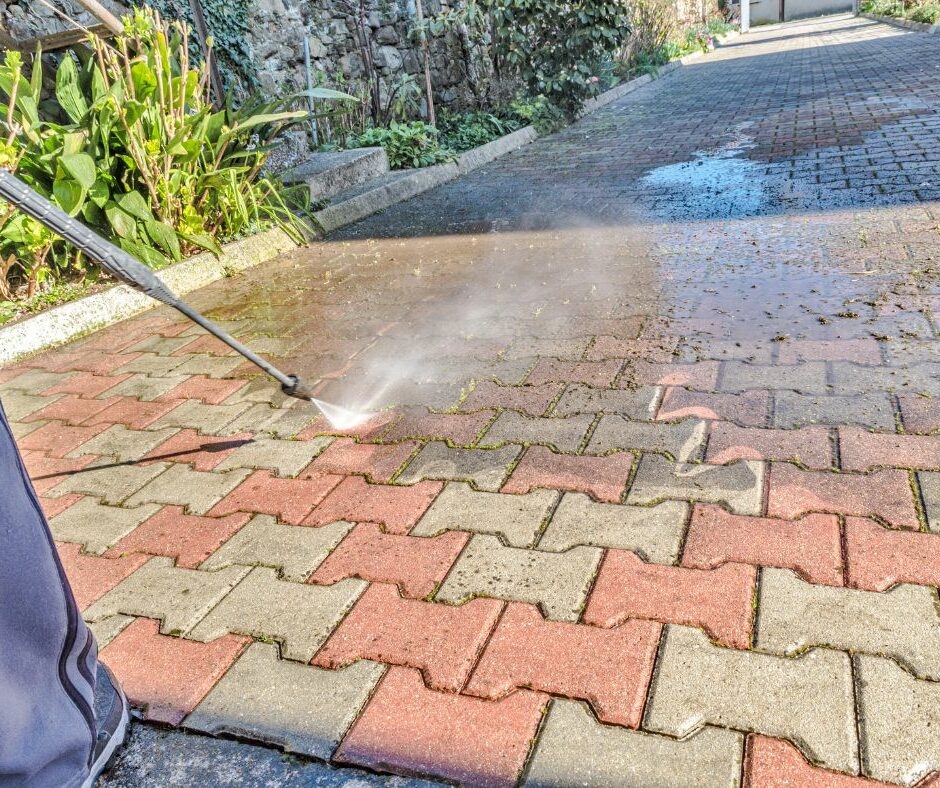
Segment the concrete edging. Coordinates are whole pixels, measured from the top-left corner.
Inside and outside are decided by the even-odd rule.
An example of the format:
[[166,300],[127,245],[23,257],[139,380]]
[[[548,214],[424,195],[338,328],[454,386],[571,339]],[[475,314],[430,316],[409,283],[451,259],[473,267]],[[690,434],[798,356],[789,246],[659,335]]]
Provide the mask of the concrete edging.
[[[117,285],[102,292],[63,304],[4,328],[0,328],[0,365],[59,345],[157,306],[158,302],[126,285]],[[157,276],[179,296],[271,259],[288,250],[296,248],[296,244],[282,229],[274,228],[223,246],[223,255],[218,259],[209,252],[182,261],[158,272]]]
[[858,16],[872,20],[915,31],[928,33],[929,34],[940,35],[940,23],[934,24],[921,23],[911,20],[895,17],[882,16],[866,13],[862,13]]

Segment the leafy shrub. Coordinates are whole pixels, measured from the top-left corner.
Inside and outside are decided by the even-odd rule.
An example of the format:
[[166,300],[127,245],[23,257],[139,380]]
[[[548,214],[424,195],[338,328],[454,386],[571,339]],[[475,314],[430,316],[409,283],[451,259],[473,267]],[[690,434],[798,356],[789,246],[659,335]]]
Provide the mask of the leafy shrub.
[[370,128],[353,139],[351,147],[362,147],[381,146],[386,151],[391,169],[415,168],[429,166],[454,160],[453,152],[441,146],[436,128],[420,120],[409,123],[392,122],[387,128]]
[[903,3],[899,0],[863,0],[861,6],[861,10],[866,13],[883,16],[899,16],[903,14]]
[[533,125],[539,134],[547,134],[559,130],[565,123],[566,119],[564,113],[555,105],[550,102],[543,96],[532,98],[517,98],[512,101],[504,114],[517,119],[526,125]]
[[[282,129],[307,115],[257,101],[216,111],[210,102],[205,68],[189,60],[188,29],[179,22],[164,24],[152,10],[140,8],[124,19],[125,33],[109,43],[92,35],[82,57],[66,53],[56,71],[54,96],[47,101],[43,93],[42,60],[36,57],[28,80],[21,54],[8,51],[0,68],[0,124],[6,140],[0,141],[0,164],[11,167],[35,189],[152,267],[159,267],[201,248],[217,252],[221,242],[276,223],[300,239],[303,227],[281,200],[280,186],[260,173],[272,140]],[[26,297],[33,296],[40,285],[59,276],[85,274],[81,255],[33,220],[0,203],[0,256],[17,264],[0,267],[0,298],[11,300],[16,283],[26,281]],[[343,95],[320,91],[325,99]]]
[[629,14],[630,34],[621,51],[620,60],[630,64],[645,65],[647,69],[665,63],[669,59],[662,59],[664,47],[674,38],[677,32],[675,0],[633,0],[628,6]]
[[625,4],[606,0],[491,0],[491,11],[494,24],[496,53],[512,68],[518,72],[531,95],[543,95],[569,118],[575,117],[587,99],[599,91],[599,80],[594,71],[595,66],[622,46],[629,32],[629,23]]
[[913,21],[928,24],[935,24],[940,23],[940,3],[931,2],[933,3],[925,3],[914,8],[909,11],[906,16]]
[[483,145],[520,128],[522,124],[514,117],[502,117],[483,111],[464,113],[456,113],[442,108],[438,114],[438,127],[440,134],[441,144],[446,148],[459,153]]
[[712,19],[707,24],[706,28],[709,33],[714,36],[724,35],[734,30],[736,26],[722,19]]

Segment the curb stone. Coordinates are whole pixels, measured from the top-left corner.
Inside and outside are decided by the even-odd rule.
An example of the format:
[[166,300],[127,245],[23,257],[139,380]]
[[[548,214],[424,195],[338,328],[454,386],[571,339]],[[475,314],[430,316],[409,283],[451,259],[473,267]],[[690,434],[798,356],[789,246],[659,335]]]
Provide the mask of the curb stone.
[[858,16],[871,20],[907,29],[936,35],[940,35],[940,23],[936,24],[932,24],[922,23],[907,19],[877,15],[868,13],[862,13]]

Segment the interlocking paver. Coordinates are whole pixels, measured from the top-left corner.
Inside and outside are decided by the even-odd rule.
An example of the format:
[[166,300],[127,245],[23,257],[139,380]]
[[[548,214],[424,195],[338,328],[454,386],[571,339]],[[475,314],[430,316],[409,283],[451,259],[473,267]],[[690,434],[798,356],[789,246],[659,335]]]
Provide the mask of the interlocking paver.
[[866,773],[877,779],[909,785],[933,771],[940,771],[940,683],[917,679],[894,661],[874,656],[859,655],[855,660],[859,690],[859,731]]
[[495,411],[481,411],[470,414],[440,414],[424,411],[408,411],[382,435],[383,440],[399,442],[408,439],[431,439],[444,440],[455,445],[462,446],[472,444],[494,418]]
[[808,515],[796,521],[734,515],[715,505],[698,504],[693,507],[692,516],[682,555],[682,564],[688,567],[711,569],[730,562],[791,569],[812,583],[837,586],[843,585],[843,563],[839,523],[837,516],[820,514]]
[[694,461],[702,459],[708,425],[701,420],[689,419],[676,423],[637,422],[615,415],[604,415],[594,431],[586,452],[593,454],[604,454],[616,450],[627,449],[661,453],[676,461]]
[[[43,391],[44,395],[63,394],[73,394],[86,397],[96,397],[129,377],[130,373],[123,375],[112,376],[104,375],[96,375],[84,373],[78,373],[59,383]],[[8,391],[4,396],[8,396]]]
[[62,399],[62,395],[41,396],[26,392],[3,390],[2,402],[4,410],[8,418],[12,422],[22,421],[54,404],[58,400]]
[[727,564],[712,570],[703,570],[647,564],[630,551],[609,550],[602,564],[584,612],[585,623],[603,627],[614,627],[634,618],[702,627],[714,640],[727,646],[744,649],[750,646],[754,615],[753,600],[756,588],[757,571],[754,567],[741,564]]
[[47,492],[52,498],[69,493],[78,493],[98,497],[102,503],[110,505],[121,505],[132,495],[166,470],[169,466],[165,463],[156,463],[144,466],[137,466],[113,461],[112,458],[102,457],[90,462],[93,458],[88,457],[76,461],[81,467],[80,472],[72,473],[64,477],[64,481],[59,482]]
[[195,569],[248,521],[251,517],[246,513],[239,513],[220,518],[213,518],[187,515],[183,506],[166,506],[126,535],[106,553],[106,557],[115,557],[127,554],[140,553],[173,557],[179,567]]
[[49,372],[42,369],[28,369],[22,368],[18,370],[9,370],[11,377],[0,381],[5,392],[4,396],[15,391],[33,394],[41,394],[68,393],[51,391],[51,389],[59,387],[67,387],[68,383],[77,377],[77,373],[57,372]]
[[45,452],[51,457],[62,458],[75,456],[74,450],[91,439],[104,430],[105,426],[71,426],[58,422],[53,421],[44,424],[17,441],[21,449]]
[[446,443],[434,441],[426,444],[395,480],[400,484],[412,484],[426,479],[448,481],[462,481],[470,483],[475,489],[493,492],[498,491],[508,473],[510,468],[522,451],[520,446],[509,445],[496,449],[470,449],[449,447]]
[[568,387],[552,410],[552,415],[559,417],[598,413],[617,414],[634,420],[647,420],[652,419],[658,397],[658,389],[654,387],[642,387],[635,390],[594,388],[587,385],[573,385]]
[[905,431],[911,433],[933,433],[940,429],[940,400],[933,398],[918,396],[899,396],[898,400],[900,406],[901,418]]
[[325,668],[335,669],[362,659],[421,669],[428,688],[442,691],[459,692],[464,686],[503,609],[503,604],[495,600],[476,599],[458,607],[448,605],[403,599],[394,585],[373,584],[362,596],[315,657],[312,663]]
[[373,485],[361,477],[353,476],[342,480],[322,501],[302,523],[306,525],[319,526],[339,520],[347,520],[353,522],[370,522],[384,525],[388,532],[402,534],[408,532],[426,511],[443,487],[442,483],[434,481],[419,482],[411,486]]
[[860,364],[870,364],[877,365],[881,363],[881,354],[880,345],[875,339],[855,339],[851,340],[797,340],[780,343],[778,360],[780,364],[788,365],[800,362],[823,361],[853,361]]
[[573,416],[562,418],[546,418],[530,417],[511,411],[503,411],[477,444],[482,447],[496,447],[505,444],[540,444],[549,446],[561,452],[573,453],[578,449],[594,419],[591,415]]
[[101,597],[138,568],[147,560],[146,556],[132,556],[112,558],[104,558],[93,555],[83,555],[79,545],[71,544],[58,544],[57,549],[79,609],[84,609]]
[[728,361],[724,363],[720,380],[720,391],[739,393],[753,389],[791,389],[802,393],[822,395],[828,393],[826,363],[813,361],[790,365],[754,365],[746,362]]
[[884,470],[865,475],[846,474],[821,471],[803,471],[786,463],[773,463],[770,474],[767,515],[794,520],[809,512],[826,512],[863,517],[877,515],[894,527],[918,530],[919,523],[908,472],[900,470]]
[[100,658],[114,671],[132,704],[145,707],[145,719],[176,725],[197,705],[247,646],[249,638],[227,635],[209,643],[200,643],[159,634],[159,622],[141,618],[130,624],[101,651]]
[[546,490],[536,490],[524,495],[508,495],[472,490],[469,485],[458,483],[448,483],[418,523],[410,532],[414,536],[435,536],[446,531],[462,531],[498,535],[512,547],[526,547],[532,544],[558,498],[557,493]]
[[365,475],[370,481],[377,483],[388,483],[418,449],[419,444],[411,441],[393,444],[378,444],[360,443],[348,438],[337,438],[323,451],[309,467],[308,472],[330,473],[342,475],[359,474]]
[[195,375],[190,377],[186,377],[176,386],[164,393],[161,398],[168,401],[177,400],[199,400],[205,404],[220,405],[246,385],[246,381],[213,379],[205,376]]
[[933,396],[940,396],[940,386],[937,382],[940,371],[940,363],[921,363],[909,367],[863,366],[848,362],[833,362],[832,367],[833,390],[837,394],[851,394],[886,391],[904,394],[914,394],[927,393]]
[[924,505],[929,530],[935,533],[940,533],[940,473],[934,472],[920,472],[916,474]]
[[715,725],[797,740],[809,758],[827,767],[855,774],[859,768],[851,669],[848,655],[827,649],[816,649],[798,658],[787,658],[713,646],[703,632],[671,624],[666,629],[665,640],[660,652],[657,675],[650,695],[644,728],[683,738],[705,725]]
[[539,550],[561,552],[580,545],[617,548],[633,551],[648,561],[663,564],[671,564],[677,561],[688,516],[688,504],[675,501],[666,501],[651,507],[606,504],[594,502],[585,495],[567,493],[563,496],[538,544]]
[[224,471],[237,468],[269,469],[276,472],[281,477],[296,477],[308,466],[313,458],[318,456],[331,445],[334,439],[327,437],[316,438],[307,441],[283,440],[257,437],[235,448],[217,467],[217,471]]
[[61,541],[79,543],[86,552],[98,554],[102,553],[146,520],[156,514],[162,508],[156,504],[143,505],[135,508],[127,508],[104,505],[94,498],[82,497],[60,513],[50,517],[50,528],[56,540]]
[[95,457],[85,457],[77,459],[58,458],[49,456],[42,452],[23,450],[21,454],[23,462],[35,490],[40,495],[54,497],[60,494],[58,490],[63,480],[73,479],[86,468],[92,465]]
[[553,700],[547,719],[541,730],[524,781],[526,788],[555,788],[560,785],[578,785],[596,788],[611,786],[669,786],[681,784],[690,788],[736,788],[739,784],[745,739],[739,732],[707,726],[682,740],[600,723],[581,702]]
[[262,639],[274,639],[281,643],[281,653],[285,658],[308,662],[366,588],[364,581],[349,579],[330,586],[314,586],[277,579],[277,571],[266,567],[256,567],[229,593],[187,635],[198,640],[213,640],[226,632],[239,633]]
[[455,564],[435,598],[441,601],[458,604],[477,595],[538,604],[548,618],[564,621],[577,621],[601,558],[601,550],[588,547],[577,547],[562,553],[548,553],[503,546],[496,536],[478,535],[472,538],[469,544]]
[[867,471],[885,467],[892,467],[931,470],[940,469],[940,436],[903,435],[874,433],[855,427],[840,427],[839,432],[839,448],[842,467],[850,471]]
[[[176,402],[173,408],[149,425],[153,429],[168,427],[186,428],[196,430],[205,435],[218,434],[224,434],[225,427],[234,422],[236,418],[246,411],[249,406],[245,403],[226,405],[217,405],[205,404],[197,400],[187,400],[180,402]],[[253,425],[249,424],[245,427],[251,429]]]
[[174,504],[185,507],[187,511],[196,514],[205,514],[216,504],[242,483],[252,472],[248,469],[238,469],[222,473],[216,473],[193,470],[187,465],[171,464],[166,470],[138,490],[124,501],[127,506],[135,506],[146,503]]
[[90,417],[85,423],[90,425],[97,424],[121,424],[131,428],[140,430],[148,428],[167,414],[175,410],[179,405],[178,401],[166,402],[148,402],[130,398],[118,397],[106,408]]
[[[13,420],[35,421],[40,420],[50,421],[55,420],[73,426],[88,424],[91,418],[102,411],[121,401],[117,398],[99,399],[89,399],[71,395],[65,395],[48,400],[51,404],[31,412],[27,417],[10,415]],[[16,399],[13,399],[13,413],[16,413]],[[6,395],[3,402],[7,402]]]
[[[383,533],[380,527],[369,523],[363,523],[356,526],[329,554],[310,578],[311,582],[331,584],[349,577],[357,577],[371,582],[396,584],[405,596],[419,599],[427,597],[439,586],[469,539],[469,534],[448,532],[432,538],[422,538]],[[308,533],[324,532],[340,524],[313,529],[302,529]]]
[[[281,479],[274,477],[271,471],[260,470],[252,473],[238,486],[211,508],[210,516],[220,516],[239,511],[255,512],[275,515],[286,522],[299,526],[315,506],[343,481],[341,476],[319,474],[307,479]],[[341,515],[322,523],[344,519]],[[239,474],[243,472],[235,470],[228,473]]]
[[549,383],[538,385],[516,386],[502,386],[489,381],[480,381],[460,405],[459,410],[466,413],[486,409],[501,408],[519,411],[535,417],[544,415],[550,404],[555,401],[565,388],[563,383]]
[[765,463],[745,459],[726,466],[672,462],[658,455],[645,454],[642,458],[626,499],[626,503],[644,505],[667,499],[719,503],[727,504],[735,513],[748,515],[761,515]]
[[658,363],[642,360],[627,367],[622,378],[639,384],[661,386],[676,386],[709,391],[716,389],[720,365],[719,361],[702,361],[689,364],[667,363]]
[[286,750],[326,760],[330,758],[382,675],[382,666],[364,660],[341,670],[329,671],[278,658],[278,646],[256,642],[247,649],[185,721],[185,727],[213,734],[245,735],[282,746]]
[[466,688],[466,693],[495,700],[522,688],[588,700],[601,721],[636,728],[640,723],[662,629],[659,623],[647,621],[628,621],[611,630],[577,624],[546,621],[535,606],[510,603],[480,659]]
[[153,448],[143,459],[144,461],[157,460],[187,464],[197,471],[213,471],[233,452],[252,437],[247,433],[232,439],[201,435],[196,430],[184,429],[175,433],[165,442]]
[[394,667],[387,672],[369,703],[339,748],[335,759],[341,762],[419,774],[431,774],[481,788],[501,788],[515,784],[522,769],[548,699],[545,695],[523,690],[497,702],[428,690],[417,670]]
[[940,676],[935,656],[940,646],[940,614],[937,609],[935,592],[925,586],[899,585],[883,593],[827,587],[806,583],[787,570],[767,569],[762,574],[758,605],[757,648],[774,653],[791,654],[819,645],[895,658],[922,677],[937,680]]
[[774,397],[772,426],[776,428],[791,429],[814,424],[839,425],[850,423],[887,432],[895,432],[894,408],[890,395],[882,393],[873,393],[863,396],[812,396],[786,391],[776,391]]
[[656,412],[656,421],[678,421],[689,418],[730,421],[744,426],[759,427],[767,426],[770,406],[770,394],[765,391],[748,391],[741,394],[698,392],[678,387],[668,387]]
[[555,382],[581,383],[588,386],[603,387],[612,385],[623,364],[620,359],[614,359],[602,361],[590,361],[578,362],[562,361],[550,358],[542,358],[536,365],[526,379],[526,384],[533,385]]
[[257,515],[203,562],[200,569],[216,569],[231,565],[265,566],[277,569],[286,580],[304,582],[352,528],[352,523],[337,522],[317,528],[312,528],[278,523],[272,516]]
[[535,488],[542,488],[586,493],[601,502],[616,503],[622,498],[634,461],[633,455],[626,452],[599,457],[591,456],[577,456],[558,454],[545,447],[534,446],[527,449],[521,460],[502,489],[503,493],[524,494]]
[[[158,399],[184,382],[187,378],[181,375],[159,376],[150,376],[137,374],[131,376],[105,392],[106,397],[131,397],[149,401]],[[167,397],[166,401],[174,401],[174,398]]]
[[250,571],[248,567],[230,567],[212,572],[175,568],[171,558],[157,557],[151,559],[87,609],[84,616],[90,621],[96,621],[119,613],[161,619],[161,633],[179,633],[187,631],[206,615]]
[[713,425],[708,438],[706,461],[713,464],[726,464],[740,459],[788,461],[813,469],[827,469],[833,466],[833,443],[829,430],[821,426],[812,426],[791,430],[744,428],[731,423],[719,422]]
[[118,424],[109,427],[71,452],[70,456],[76,457],[88,454],[112,457],[121,462],[134,462],[144,457],[156,446],[164,442],[176,432],[175,427],[161,430],[134,430]]
[[873,591],[885,591],[897,583],[909,583],[940,587],[940,537],[933,534],[925,534],[889,529],[874,521],[860,518],[848,517],[845,522],[846,578],[848,586]]

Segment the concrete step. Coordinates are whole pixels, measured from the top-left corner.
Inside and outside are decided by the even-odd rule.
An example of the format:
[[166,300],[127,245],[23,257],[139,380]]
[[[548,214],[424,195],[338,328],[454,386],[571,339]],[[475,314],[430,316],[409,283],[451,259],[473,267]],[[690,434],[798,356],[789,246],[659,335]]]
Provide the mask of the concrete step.
[[386,175],[390,168],[385,151],[380,147],[373,147],[326,153],[316,153],[309,159],[281,176],[285,183],[293,184],[306,182],[309,186],[311,199],[314,203],[323,201],[354,188],[366,182]]

